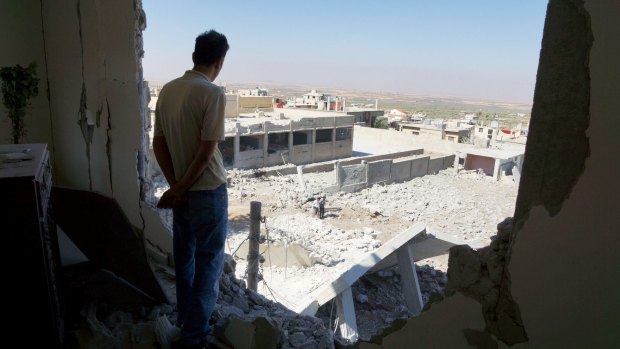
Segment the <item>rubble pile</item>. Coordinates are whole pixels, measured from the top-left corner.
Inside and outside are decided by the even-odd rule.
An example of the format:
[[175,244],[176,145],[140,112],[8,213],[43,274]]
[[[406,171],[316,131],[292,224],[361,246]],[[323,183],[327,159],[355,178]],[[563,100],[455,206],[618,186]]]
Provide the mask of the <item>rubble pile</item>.
[[[405,319],[412,317],[405,304],[405,300],[401,288],[399,267],[395,266],[375,273],[368,273],[362,277],[352,286],[352,290],[355,307],[357,327],[360,340],[370,340],[372,336],[380,333],[382,329],[389,327],[395,319]],[[423,303],[427,304],[432,297],[442,298],[447,282],[447,274],[428,265],[415,266]],[[316,316],[322,320],[326,327],[336,328],[336,309],[333,301],[320,307]],[[338,336],[339,332],[336,332],[336,339],[344,343],[344,339]]]
[[[427,231],[448,234],[463,240],[488,242],[496,232],[496,225],[506,217],[513,215],[517,188],[510,175],[497,182],[481,173],[469,172],[455,173],[452,168],[436,174],[417,178],[401,183],[377,184],[357,192],[347,193],[334,191],[335,172],[266,176],[255,170],[232,170],[228,172],[229,204],[231,208],[227,246],[229,254],[247,238],[250,201],[260,201],[265,222],[261,233],[269,244],[283,246],[297,245],[309,258],[309,265],[301,266],[292,264],[277,265],[273,263],[268,252],[264,254],[265,261],[261,266],[258,293],[247,290],[244,282],[246,262],[239,258],[236,274],[227,273],[222,277],[220,298],[214,314],[219,334],[233,333],[232,328],[243,327],[254,333],[277,333],[279,347],[323,347],[321,343],[333,343],[332,339],[326,337],[335,329],[335,305],[328,303],[321,307],[314,322],[289,311],[299,306],[299,301],[326,283],[336,278],[366,253],[374,251],[391,238],[418,222],[426,223]],[[400,276],[397,266],[372,274],[365,275],[352,286],[360,338],[367,339],[397,319],[409,317],[400,288]],[[435,295],[442,295],[446,284],[447,259],[430,259],[415,263],[424,304]],[[326,195],[326,219],[320,219],[313,215],[312,204],[319,195]],[[161,215],[166,219],[171,219],[170,215]]]
[[[219,348],[306,348],[329,349],[334,347],[333,335],[323,324],[321,320],[315,317],[299,315],[280,304],[271,301],[259,294],[246,288],[245,281],[235,278],[235,263],[230,255],[226,255],[224,271],[219,284],[220,293],[211,318],[213,326],[213,339]],[[86,321],[75,334],[80,347],[87,348],[115,347],[120,348],[169,348],[170,342],[178,337],[180,329],[174,326],[177,314],[171,305],[154,306],[150,310],[144,307],[124,310],[110,309],[104,304],[90,304],[84,307],[83,314]],[[160,280],[173,286],[175,280]]]
[[[289,266],[285,267],[270,264],[267,253],[261,271],[264,279],[259,284],[258,292],[292,309],[298,306],[297,301],[315,290],[327,281],[333,280],[363,255],[378,248],[385,242],[417,222],[426,224],[429,232],[441,232],[468,241],[480,240],[488,242],[496,232],[496,223],[513,214],[517,187],[509,178],[497,182],[480,173],[455,173],[452,168],[436,174],[417,178],[402,183],[380,184],[353,193],[333,192],[327,190],[335,184],[335,172],[303,174],[304,186],[300,183],[298,175],[273,176],[252,178],[239,171],[229,173],[231,204],[239,206],[248,205],[251,200],[261,201],[266,222],[264,229],[272,243],[288,244],[297,243],[307,250],[312,257],[313,264],[308,267]],[[358,329],[361,338],[368,338],[397,318],[409,317],[400,288],[400,277],[397,267],[362,277],[353,287]],[[446,282],[447,260],[424,260],[416,264],[424,304],[433,294],[442,295]],[[320,195],[326,195],[326,218],[322,220],[312,215],[312,200]],[[318,314],[326,326],[334,329],[335,311],[329,302],[322,306]],[[233,226],[229,235],[230,245],[237,246],[247,235],[247,231]],[[244,278],[245,262],[239,259],[237,277]]]
[[288,309],[281,304],[270,301],[260,294],[246,288],[245,282],[235,277],[235,264],[231,256],[227,255],[225,271],[220,279],[220,294],[211,320],[215,322],[214,333],[217,339],[235,348],[319,348],[324,349],[333,348],[333,337],[320,320],[314,317],[300,315]]

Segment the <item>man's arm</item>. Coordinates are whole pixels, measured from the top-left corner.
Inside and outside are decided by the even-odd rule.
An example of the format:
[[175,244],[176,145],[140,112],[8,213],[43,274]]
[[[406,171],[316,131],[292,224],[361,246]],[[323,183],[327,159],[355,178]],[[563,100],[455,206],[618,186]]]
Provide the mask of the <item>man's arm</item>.
[[170,186],[174,186],[177,182],[174,171],[172,160],[168,146],[165,137],[156,135],[153,139],[153,148],[155,157],[164,175]]
[[[163,194],[158,204],[158,207],[163,208],[169,208],[175,206],[181,202],[186,191],[190,189],[191,187],[203,173],[207,167],[210,160],[214,153],[217,146],[218,141],[207,141],[201,140],[198,151],[184,175],[178,182],[173,183],[169,182],[172,187]],[[159,163],[159,158],[156,152],[156,156]],[[173,171],[171,175],[175,175]]]
[[190,189],[192,185],[196,182],[206,169],[214,153],[218,143],[217,141],[210,141],[201,140],[198,151],[181,180],[174,186],[179,191],[183,193]]

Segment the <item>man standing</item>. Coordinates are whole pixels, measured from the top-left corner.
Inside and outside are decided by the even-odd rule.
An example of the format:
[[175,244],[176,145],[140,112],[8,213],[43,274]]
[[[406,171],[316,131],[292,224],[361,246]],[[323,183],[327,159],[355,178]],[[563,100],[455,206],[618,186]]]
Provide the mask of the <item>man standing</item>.
[[166,84],[161,90],[157,103],[153,147],[156,159],[170,187],[162,196],[157,207],[173,209],[173,250],[175,266],[178,319],[177,323],[181,328],[180,340],[173,344],[173,348],[205,348],[207,335],[211,331],[209,320],[218,296],[219,282],[223,266],[224,247],[227,231],[228,202],[226,184],[226,172],[223,165],[222,156],[217,145],[220,140],[224,140],[224,113],[226,100],[224,91],[213,83],[221,70],[229,47],[226,36],[212,30],[199,35],[196,39],[192,58],[194,66],[182,76]]

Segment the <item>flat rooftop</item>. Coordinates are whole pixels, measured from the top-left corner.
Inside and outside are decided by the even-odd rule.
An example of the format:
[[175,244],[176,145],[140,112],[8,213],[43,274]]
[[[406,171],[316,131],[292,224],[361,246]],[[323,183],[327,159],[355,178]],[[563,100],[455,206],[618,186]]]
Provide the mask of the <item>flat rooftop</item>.
[[[272,112],[261,112],[259,117],[254,113],[240,113],[239,117],[235,118],[228,118],[227,121],[237,121],[243,123],[258,123],[266,121],[275,121],[300,120],[304,118],[319,118],[336,117],[353,116],[344,112],[315,110],[311,109],[303,109],[277,109]],[[278,119],[282,113],[285,118]]]
[[497,159],[506,159],[522,155],[524,154],[524,149],[487,149],[473,148],[471,149],[463,149],[459,152],[463,153],[487,157],[491,157]]

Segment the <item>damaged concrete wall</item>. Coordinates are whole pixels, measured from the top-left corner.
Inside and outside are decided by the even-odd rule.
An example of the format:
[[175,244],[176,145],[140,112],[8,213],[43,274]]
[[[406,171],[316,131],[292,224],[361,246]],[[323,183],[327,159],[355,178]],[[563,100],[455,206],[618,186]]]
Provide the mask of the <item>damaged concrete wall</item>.
[[[26,133],[23,143],[50,143],[52,138],[52,125],[49,116],[49,103],[47,97],[47,70],[45,58],[45,48],[42,28],[40,0],[24,0],[22,1],[8,1],[0,2],[0,25],[4,33],[0,38],[0,47],[2,47],[2,54],[0,54],[0,67],[20,65],[25,67],[34,61],[36,65],[36,74],[39,79],[39,91],[38,96],[31,100],[31,105],[27,110],[27,114],[24,120]],[[11,135],[11,123],[4,106],[0,103],[0,144],[13,142]]]
[[436,158],[438,157],[432,157],[430,158],[429,159],[428,170],[428,174],[435,174],[442,170],[443,168],[444,161],[442,157]]
[[380,161],[367,162],[367,180],[368,184],[370,184],[390,181],[391,175],[392,160],[378,160]]
[[620,2],[612,0],[564,1],[552,0],[549,7],[532,119],[531,129],[538,133],[548,127],[554,127],[557,137],[529,137],[515,215],[516,234],[509,263],[514,299],[518,303],[530,341],[540,347],[611,347],[620,343],[620,334],[615,329],[620,321],[620,301],[617,296],[620,291],[620,263],[616,246],[620,245],[617,223],[620,163],[620,156],[608,157],[620,151],[620,99],[617,94],[620,89],[620,24],[616,19],[620,11]]
[[407,159],[397,159],[392,162],[391,171],[391,180],[393,181],[406,180],[411,178],[411,168],[413,159],[409,158]]
[[51,122],[54,126],[51,141],[56,168],[54,182],[58,185],[78,189],[96,191],[115,198],[133,225],[146,232],[146,237],[167,250],[171,247],[170,237],[161,224],[157,215],[145,206],[141,199],[141,186],[140,179],[146,168],[144,154],[148,148],[144,133],[146,125],[145,118],[146,103],[143,90],[140,60],[142,53],[141,33],[146,24],[140,1],[93,1],[75,0],[61,3],[41,2],[42,33],[45,42],[50,92],[49,98]]
[[313,162],[319,162],[331,160],[335,158],[333,151],[334,145],[332,141],[328,143],[314,143],[314,149]]
[[353,143],[350,139],[345,141],[336,141],[334,144],[334,158],[341,158],[350,157],[352,153],[353,149]]
[[[620,187],[616,176],[620,171],[620,157],[608,157],[620,151],[620,98],[616,95],[620,88],[620,70],[616,69],[620,58],[620,26],[615,19],[620,10],[620,3],[614,0],[550,0],[546,19],[531,127],[528,141],[513,230],[498,305],[505,299],[509,290],[516,306],[512,314],[520,314],[523,326],[493,334],[488,323],[482,325],[480,304],[471,298],[462,298],[468,292],[461,288],[455,295],[435,304],[419,317],[408,321],[405,326],[375,341],[379,345],[359,344],[360,348],[397,348],[413,345],[419,348],[450,347],[504,348],[509,343],[516,347],[543,348],[587,348],[615,347],[620,341],[617,325],[620,321],[620,301],[617,296],[620,291],[620,265],[616,248],[620,243],[616,220]],[[551,137],[543,131],[550,128],[562,136]],[[473,263],[461,267],[470,267],[474,276],[480,272]],[[475,277],[473,284],[479,283],[485,278]],[[513,344],[523,340],[524,332],[528,342]],[[495,315],[502,315],[499,305]],[[442,341],[439,346],[431,340]],[[493,326],[502,326],[499,320]],[[466,309],[463,304],[473,303]],[[444,331],[447,323],[451,330]]]
[[423,176],[429,173],[429,168],[430,156],[424,156],[426,157],[422,157],[415,159],[413,159],[411,165],[411,178],[414,178]]

